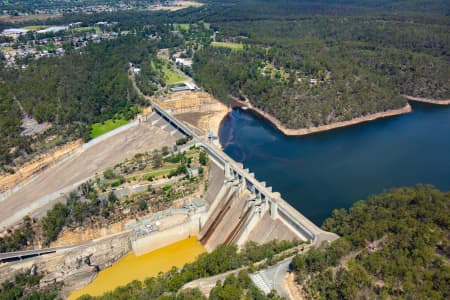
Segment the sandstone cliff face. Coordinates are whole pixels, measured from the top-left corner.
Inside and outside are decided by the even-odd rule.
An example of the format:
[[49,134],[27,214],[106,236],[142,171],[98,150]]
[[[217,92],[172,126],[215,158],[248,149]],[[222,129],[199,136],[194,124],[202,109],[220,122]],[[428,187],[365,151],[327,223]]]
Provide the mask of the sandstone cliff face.
[[36,266],[39,273],[46,274],[39,283],[42,288],[52,284],[63,282],[63,287],[60,296],[65,297],[72,291],[81,288],[91,282],[97,275],[100,270],[109,267],[131,250],[131,243],[128,235],[122,235],[120,236],[106,239],[88,244],[72,250],[43,256],[38,258],[28,259],[22,262],[11,263],[0,267],[0,283],[8,280],[12,280],[17,273],[30,269],[32,265]]

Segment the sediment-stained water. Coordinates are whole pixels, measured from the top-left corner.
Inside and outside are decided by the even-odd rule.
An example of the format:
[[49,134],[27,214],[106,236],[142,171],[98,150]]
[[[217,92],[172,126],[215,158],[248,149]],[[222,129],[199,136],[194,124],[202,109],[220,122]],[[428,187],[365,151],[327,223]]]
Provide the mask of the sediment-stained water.
[[413,113],[379,120],[302,137],[291,137],[285,136],[266,121],[249,112],[238,109],[233,110],[223,121],[220,132],[220,140],[225,152],[237,161],[241,162],[254,173],[259,180],[265,181],[287,201],[319,226],[325,218],[330,216],[333,209],[350,207],[355,201],[366,198],[371,194],[380,193],[389,188],[420,183],[431,184],[442,190],[450,190],[450,108],[426,104],[413,104]]
[[111,267],[101,271],[91,284],[80,290],[73,292],[68,299],[76,299],[84,294],[89,294],[93,296],[101,295],[106,292],[114,290],[117,287],[125,285],[134,280],[143,280],[149,277],[155,276],[160,272],[164,272],[170,270],[173,266],[180,267],[187,263],[194,261],[197,256],[206,251],[199,241],[194,237],[189,238],[138,257],[131,253],[128,254]]

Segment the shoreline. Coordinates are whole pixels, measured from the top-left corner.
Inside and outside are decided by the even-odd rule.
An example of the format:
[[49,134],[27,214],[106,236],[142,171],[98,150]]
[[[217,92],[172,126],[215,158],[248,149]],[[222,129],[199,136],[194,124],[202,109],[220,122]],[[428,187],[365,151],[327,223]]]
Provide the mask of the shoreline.
[[286,127],[276,118],[274,116],[263,111],[262,110],[252,106],[250,102],[244,102],[233,98],[234,106],[237,107],[246,107],[250,110],[258,115],[268,121],[286,136],[302,136],[331,130],[335,129],[359,124],[383,118],[395,116],[405,114],[412,112],[412,106],[408,103],[403,107],[398,109],[394,109],[351,119],[352,120],[338,122],[326,125],[323,125],[315,127],[295,129],[291,129]]
[[[213,111],[209,114],[200,118],[199,123],[203,123],[202,122],[206,123],[208,128],[218,137],[219,135],[220,128],[223,121],[228,114],[231,110],[231,109],[226,106],[222,103],[217,100],[219,105],[220,105],[220,110]],[[205,134],[208,134],[207,130]]]
[[407,95],[402,95],[410,101],[412,101],[424,103],[439,105],[450,105],[450,99],[446,99],[440,100],[426,98],[409,96]]

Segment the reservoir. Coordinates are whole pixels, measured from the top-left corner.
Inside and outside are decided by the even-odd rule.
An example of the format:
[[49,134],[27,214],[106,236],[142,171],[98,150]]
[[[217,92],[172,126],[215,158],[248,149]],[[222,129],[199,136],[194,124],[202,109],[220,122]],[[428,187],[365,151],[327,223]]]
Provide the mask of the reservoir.
[[226,153],[254,173],[259,180],[267,182],[267,186],[272,186],[274,191],[280,192],[283,198],[318,225],[331,215],[333,209],[348,208],[355,202],[394,187],[414,185],[418,183],[430,184],[444,191],[450,190],[450,107],[418,103],[412,103],[413,113],[378,120],[357,125],[300,137],[291,137],[285,136],[268,122],[247,110],[233,109],[223,121],[219,134],[222,147]]
[[134,280],[141,280],[158,275],[159,272],[164,272],[168,271],[174,266],[181,267],[190,262],[194,261],[197,256],[207,251],[195,237],[189,238],[138,257],[131,252],[117,262],[112,267],[102,270],[94,280],[90,284],[83,288],[72,293],[68,298],[69,300],[76,299],[84,294],[89,294],[93,296],[99,296],[120,286],[124,286]]

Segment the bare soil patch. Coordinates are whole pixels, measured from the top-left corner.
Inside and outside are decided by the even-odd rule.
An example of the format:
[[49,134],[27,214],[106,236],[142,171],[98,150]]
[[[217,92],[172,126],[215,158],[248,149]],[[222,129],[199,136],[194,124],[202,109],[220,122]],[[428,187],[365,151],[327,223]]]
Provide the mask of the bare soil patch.
[[217,137],[220,126],[220,124],[223,119],[229,112],[229,108],[208,93],[204,92],[194,92],[188,91],[186,92],[180,92],[171,94],[167,99],[162,100],[158,100],[158,104],[165,109],[173,112],[179,119],[188,123],[199,129],[205,133],[212,131]]
[[167,6],[157,5],[153,6],[148,10],[153,11],[175,11],[183,9],[190,7],[200,7],[204,5],[203,3],[192,1],[174,1],[172,5]]

